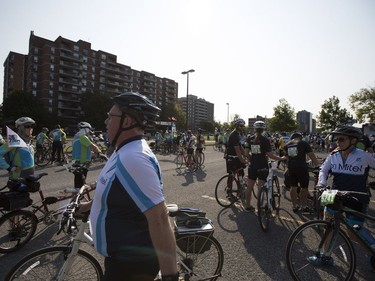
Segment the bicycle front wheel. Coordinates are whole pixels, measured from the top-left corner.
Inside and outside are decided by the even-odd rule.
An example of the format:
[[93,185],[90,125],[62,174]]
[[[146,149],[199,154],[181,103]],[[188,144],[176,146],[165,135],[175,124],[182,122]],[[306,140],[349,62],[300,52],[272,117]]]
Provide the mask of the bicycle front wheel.
[[37,150],[35,153],[34,157],[34,161],[37,166],[40,167],[44,167],[50,163],[51,161],[51,156],[48,152],[48,151],[41,150]]
[[185,278],[182,280],[188,280],[192,281],[201,280],[208,280],[215,281],[219,276],[220,278],[224,260],[224,256],[222,248],[219,242],[212,236],[206,236],[202,234],[187,234],[176,239],[177,249],[177,257],[179,276]]
[[294,280],[351,280],[355,274],[356,258],[352,244],[346,234],[340,229],[335,238],[333,238],[334,244],[332,252],[328,261],[324,261],[327,257],[322,258],[320,263],[311,261],[312,258],[323,255],[324,253],[324,244],[322,240],[327,231],[332,233],[332,227],[330,223],[326,221],[314,220],[305,223],[297,228],[290,237],[287,246],[287,251],[286,256],[288,269]]
[[238,182],[234,179],[233,175],[225,175],[217,182],[215,190],[215,196],[217,203],[223,207],[230,207],[233,203],[237,201],[238,199],[237,195],[238,195],[240,188],[239,182]]
[[261,229],[265,232],[267,232],[269,228],[269,224],[272,216],[272,210],[268,203],[268,188],[264,185],[259,191],[259,192],[257,200],[257,207],[258,219]]
[[[6,281],[19,280],[21,281],[26,280],[34,281],[43,280],[56,280],[59,272],[66,260],[66,255],[69,251],[69,247],[63,246],[57,246],[53,247],[45,248],[34,252],[24,258],[13,267],[7,275],[5,279]],[[98,281],[102,279],[103,273],[101,266],[95,258],[83,250],[79,250],[73,261],[71,268],[66,273],[64,280],[96,280]]]
[[36,230],[38,222],[36,217],[32,212],[24,210],[16,210],[18,211],[13,211],[6,214],[0,219],[0,253],[8,253],[13,252],[24,246],[33,236]]
[[275,175],[274,174],[272,181],[272,192],[273,190],[272,197],[272,206],[275,211],[279,210],[280,206],[281,197],[280,184],[277,176]]

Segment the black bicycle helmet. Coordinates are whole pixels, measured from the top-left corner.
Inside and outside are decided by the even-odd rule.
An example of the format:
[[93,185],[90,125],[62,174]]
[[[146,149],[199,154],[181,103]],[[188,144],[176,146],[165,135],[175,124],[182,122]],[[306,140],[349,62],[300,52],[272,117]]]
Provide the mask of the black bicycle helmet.
[[149,99],[147,97],[136,92],[125,92],[125,93],[112,97],[113,102],[118,106],[125,115],[128,114],[135,118],[138,123],[141,127],[153,127],[156,121],[159,116],[160,108],[158,107]]
[[294,132],[291,136],[291,138],[292,140],[296,138],[302,139],[302,134],[299,132]]
[[333,135],[344,135],[353,138],[359,139],[362,137],[362,133],[359,129],[352,126],[342,126],[335,129],[335,130],[330,133]]

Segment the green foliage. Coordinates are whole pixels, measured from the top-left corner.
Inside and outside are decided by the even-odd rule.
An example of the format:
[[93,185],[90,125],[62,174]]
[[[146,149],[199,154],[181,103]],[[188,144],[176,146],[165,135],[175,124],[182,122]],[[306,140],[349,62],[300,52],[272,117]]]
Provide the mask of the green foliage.
[[351,107],[354,111],[357,119],[359,123],[366,122],[375,122],[375,88],[372,88],[368,89],[364,88],[360,90],[360,91],[353,94],[349,97],[349,102]]
[[201,121],[199,125],[199,127],[205,131],[206,132],[214,132],[214,130],[215,126],[213,122],[207,121]]
[[50,116],[43,107],[40,101],[34,96],[30,93],[20,91],[16,91],[7,97],[3,102],[3,118],[4,122],[10,121],[14,121],[19,118],[25,116],[29,117],[35,120],[38,126],[52,125],[50,120]]
[[268,131],[271,132],[290,132],[295,131],[298,127],[296,119],[296,114],[294,110],[285,99],[280,99],[279,101],[279,105],[277,105],[274,109],[274,115],[273,117],[269,119],[268,126]]
[[322,104],[321,109],[317,117],[317,121],[319,126],[323,132],[329,132],[336,128],[339,125],[344,124],[348,122],[348,120],[352,119],[352,115],[345,109],[340,108],[340,100],[335,96],[327,100]]
[[175,117],[176,121],[176,127],[178,131],[183,131],[186,127],[186,113],[184,112],[183,111],[178,103],[174,103],[176,104],[169,104],[164,106],[163,109],[160,114],[160,120],[163,121],[169,121],[170,116],[171,117]]
[[83,115],[80,120],[88,122],[97,130],[105,131],[106,130],[104,122],[107,117],[107,113],[113,105],[113,103],[110,99],[111,95],[107,93],[101,93],[95,92],[97,93],[87,93],[82,96],[82,107]]

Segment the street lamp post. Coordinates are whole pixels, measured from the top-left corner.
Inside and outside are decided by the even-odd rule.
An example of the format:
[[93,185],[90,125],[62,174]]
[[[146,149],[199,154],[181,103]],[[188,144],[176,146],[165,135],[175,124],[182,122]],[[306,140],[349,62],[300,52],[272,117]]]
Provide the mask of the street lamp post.
[[188,123],[189,119],[188,114],[188,103],[189,87],[189,73],[195,72],[195,70],[193,69],[191,69],[187,71],[183,71],[182,74],[185,75],[186,73],[187,77],[187,86],[186,103],[186,129],[187,131],[189,127]]
[[229,123],[229,103],[226,103],[227,107],[227,123]]

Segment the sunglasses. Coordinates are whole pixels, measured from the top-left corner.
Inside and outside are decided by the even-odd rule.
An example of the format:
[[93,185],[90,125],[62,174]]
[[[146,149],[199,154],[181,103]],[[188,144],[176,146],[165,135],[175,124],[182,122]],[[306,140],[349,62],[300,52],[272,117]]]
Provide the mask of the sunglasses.
[[344,142],[350,138],[340,137],[339,137],[335,139],[337,140],[335,141],[340,142]]
[[32,125],[24,125],[24,128],[27,129],[34,128],[34,126]]

